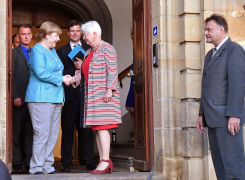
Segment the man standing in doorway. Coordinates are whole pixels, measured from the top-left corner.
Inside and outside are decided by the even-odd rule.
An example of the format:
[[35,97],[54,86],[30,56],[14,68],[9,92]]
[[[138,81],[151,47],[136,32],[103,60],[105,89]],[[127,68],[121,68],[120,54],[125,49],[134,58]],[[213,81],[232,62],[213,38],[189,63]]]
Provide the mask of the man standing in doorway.
[[20,41],[19,40],[19,36],[16,35],[18,34],[14,34],[12,37],[12,49],[13,49],[19,46]]
[[[33,133],[32,123],[27,105],[25,102],[25,97],[26,91],[29,81],[30,75],[28,65],[31,49],[30,44],[32,37],[31,28],[25,25],[21,25],[18,29],[17,35],[20,41],[20,45],[17,48],[13,49],[13,97],[14,101],[13,114],[13,173],[23,173],[24,171],[22,168],[22,158],[24,155],[25,171],[29,174],[29,168],[30,160],[32,155]],[[21,149],[24,145],[25,155],[21,154]],[[24,141],[21,140],[20,137],[24,137]]]
[[[80,165],[84,160],[87,166],[87,169],[92,170],[96,169],[94,162],[93,136],[91,129],[83,128],[81,122],[83,122],[83,105],[80,106],[81,98],[84,98],[84,88],[79,87],[75,88],[71,85],[69,86],[64,86],[65,92],[65,99],[66,101],[64,107],[62,108],[61,125],[62,131],[61,154],[61,171],[66,172],[70,172],[69,165],[72,165],[72,154],[73,138],[75,125],[78,132],[78,153]],[[80,41],[82,33],[81,30],[81,23],[76,20],[71,20],[68,26],[68,35],[70,39],[69,43],[61,47],[57,51],[57,53],[63,63],[64,67],[63,75],[69,75],[74,76],[76,70],[81,68],[82,60],[78,60],[75,64],[68,56],[68,55],[78,43],[85,51],[90,47]]]
[[214,14],[205,20],[205,29],[206,42],[214,44],[214,47],[206,54],[204,65],[202,83],[202,91],[199,117],[197,121],[197,128],[200,133],[205,133],[204,125],[208,127],[208,133],[211,153],[216,174],[218,180],[244,180],[245,168],[244,148],[243,137],[244,111],[245,81],[245,52],[241,46],[231,41],[227,35],[228,31],[228,25],[224,17],[220,15]]

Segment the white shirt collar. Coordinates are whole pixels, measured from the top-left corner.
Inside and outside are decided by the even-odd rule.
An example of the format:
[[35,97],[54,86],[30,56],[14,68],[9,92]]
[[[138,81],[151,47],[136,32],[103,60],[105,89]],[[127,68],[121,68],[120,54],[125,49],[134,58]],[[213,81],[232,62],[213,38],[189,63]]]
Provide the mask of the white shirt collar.
[[[227,38],[224,38],[222,42],[216,47],[216,53],[220,47],[223,45],[221,44],[224,44],[227,39],[228,41],[228,36],[225,37]],[[213,50],[215,47],[214,45]]]
[[[70,46],[73,51],[75,44],[73,44],[70,40]],[[81,46],[82,46],[82,44],[80,40],[78,44]]]

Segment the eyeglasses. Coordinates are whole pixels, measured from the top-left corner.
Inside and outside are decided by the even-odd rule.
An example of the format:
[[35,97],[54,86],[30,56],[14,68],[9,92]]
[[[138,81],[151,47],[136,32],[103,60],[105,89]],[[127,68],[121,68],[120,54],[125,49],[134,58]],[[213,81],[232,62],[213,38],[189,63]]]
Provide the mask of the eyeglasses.
[[82,37],[85,37],[90,34],[88,32],[87,34],[83,34]]

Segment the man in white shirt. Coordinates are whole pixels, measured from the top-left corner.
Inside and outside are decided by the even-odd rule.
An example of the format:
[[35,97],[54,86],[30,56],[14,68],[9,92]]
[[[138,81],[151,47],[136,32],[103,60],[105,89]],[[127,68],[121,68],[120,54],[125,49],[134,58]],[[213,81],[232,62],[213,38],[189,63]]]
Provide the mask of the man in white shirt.
[[[75,125],[78,132],[78,158],[81,163],[86,163],[87,169],[91,170],[95,170],[94,160],[93,137],[92,130],[90,129],[83,128],[83,112],[84,88],[83,86],[75,88],[72,87],[72,85],[68,86],[64,85],[65,95],[65,103],[62,109],[61,122],[62,133],[61,152],[61,171],[66,172],[70,172],[70,165],[72,165],[72,149],[73,143],[74,131]],[[68,75],[74,76],[76,70],[81,68],[82,60],[77,59],[75,63],[68,57],[68,55],[78,43],[85,51],[90,47],[86,44],[80,41],[82,33],[81,30],[81,23],[76,20],[71,20],[68,26],[68,35],[70,38],[70,42],[57,50],[57,53],[63,63],[64,67],[63,75],[69,74]]]
[[214,44],[214,48],[208,52],[205,58],[202,82],[202,91],[199,115],[197,122],[197,128],[201,134],[205,132],[204,127],[208,127],[208,133],[211,153],[216,174],[218,180],[244,180],[245,168],[244,147],[243,138],[244,110],[245,82],[245,52],[241,46],[231,41],[227,36],[228,30],[228,25],[224,17],[220,15],[214,14],[205,20],[205,29],[206,42]]

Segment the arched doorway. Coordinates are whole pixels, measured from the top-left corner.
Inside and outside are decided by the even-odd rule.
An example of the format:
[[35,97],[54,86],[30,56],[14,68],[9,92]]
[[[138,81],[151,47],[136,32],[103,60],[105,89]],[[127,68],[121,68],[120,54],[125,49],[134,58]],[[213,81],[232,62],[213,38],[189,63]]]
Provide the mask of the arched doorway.
[[[25,24],[32,27],[32,31],[34,35],[43,22],[47,21],[51,21],[57,23],[62,29],[64,38],[61,38],[63,42],[57,42],[57,48],[69,42],[66,31],[67,31],[67,27],[70,21],[74,19],[78,20],[83,23],[92,20],[96,20],[101,25],[102,31],[102,39],[112,44],[112,20],[111,15],[104,1],[78,1],[62,0],[64,1],[56,0],[43,0],[39,1],[33,0],[25,1],[27,0],[12,0],[12,22],[13,32],[16,33],[18,28],[21,24]],[[31,43],[31,46],[38,42],[38,38],[33,35],[33,43]],[[76,156],[77,153],[74,147],[73,155]],[[12,141],[9,141],[10,146],[12,146]],[[8,132],[12,132],[11,130]]]
[[90,20],[95,20],[101,25],[102,31],[102,39],[112,44],[112,19],[109,11],[104,1],[93,1],[81,0],[77,1],[63,0],[38,0],[40,1],[32,0],[27,1],[19,0],[13,0],[12,5],[12,26],[16,27],[22,24],[26,24],[32,26],[39,27],[45,21],[52,21],[58,24],[60,27],[65,28],[67,27],[69,20],[76,19],[82,22],[86,22]]

